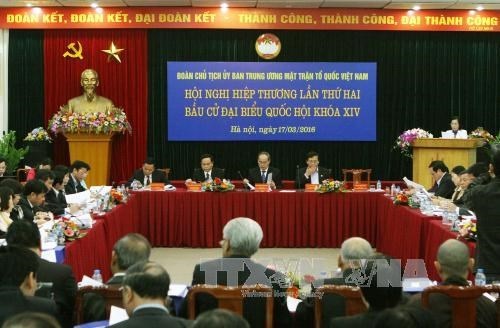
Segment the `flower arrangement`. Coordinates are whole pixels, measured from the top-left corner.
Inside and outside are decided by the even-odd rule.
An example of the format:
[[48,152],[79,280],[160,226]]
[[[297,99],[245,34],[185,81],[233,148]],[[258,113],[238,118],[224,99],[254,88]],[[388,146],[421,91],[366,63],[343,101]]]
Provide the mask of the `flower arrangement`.
[[127,117],[123,110],[115,107],[105,112],[98,112],[78,113],[69,111],[66,107],[61,107],[59,112],[53,115],[48,124],[48,129],[56,135],[58,133],[78,133],[82,132],[87,133],[93,133],[98,134],[103,133],[120,132],[124,133],[127,131],[131,134],[131,126],[127,119]]
[[39,127],[34,129],[30,132],[28,134],[24,139],[24,141],[45,141],[52,142],[52,139],[47,131],[42,127]]
[[470,139],[477,138],[481,138],[485,139],[487,143],[494,141],[495,139],[495,137],[493,136],[487,131],[482,127],[478,127],[469,134],[468,136]]
[[65,241],[72,241],[84,237],[87,233],[82,233],[75,222],[67,219],[60,219],[55,222],[50,232],[56,235],[58,240],[58,244],[64,244]]
[[477,240],[477,230],[476,223],[470,220],[465,220],[467,221],[463,221],[460,225],[459,234],[457,238],[461,237],[466,239],[473,240]]
[[223,179],[217,177],[210,182],[206,182],[202,183],[202,191],[206,191],[223,192],[234,190],[235,186],[229,180]]
[[399,205],[408,205],[409,201],[408,196],[403,192],[401,192],[397,194],[394,200],[394,204]]
[[393,149],[399,149],[402,155],[412,158],[411,150],[412,142],[417,139],[424,138],[433,138],[433,135],[429,132],[420,128],[415,128],[408,130],[404,131],[396,140]]
[[342,192],[345,191],[345,187],[343,182],[336,180],[330,179],[326,179],[328,180],[325,180],[317,187],[316,191],[320,193],[338,192]]
[[110,192],[110,202],[111,202],[116,205],[126,202],[125,201],[124,193],[120,190],[113,188]]

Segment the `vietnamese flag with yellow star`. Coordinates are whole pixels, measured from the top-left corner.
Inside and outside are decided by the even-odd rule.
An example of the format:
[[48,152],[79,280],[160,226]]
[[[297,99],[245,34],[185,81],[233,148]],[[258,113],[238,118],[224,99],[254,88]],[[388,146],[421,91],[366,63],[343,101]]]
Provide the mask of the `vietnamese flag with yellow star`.
[[[132,134],[118,135],[114,137],[111,164],[111,181],[118,181],[129,176],[134,169],[138,167],[146,155],[146,146],[148,123],[148,103],[147,30],[89,30],[82,29],[78,30],[45,30],[43,43],[45,103],[44,118],[46,123],[70,98],[78,96],[83,93],[80,83],[80,77],[83,70],[90,68],[96,70],[99,75],[100,83],[96,93],[112,100],[115,106],[124,110],[132,127]],[[54,163],[69,163],[69,157],[67,145],[64,136],[57,136],[54,147]]]

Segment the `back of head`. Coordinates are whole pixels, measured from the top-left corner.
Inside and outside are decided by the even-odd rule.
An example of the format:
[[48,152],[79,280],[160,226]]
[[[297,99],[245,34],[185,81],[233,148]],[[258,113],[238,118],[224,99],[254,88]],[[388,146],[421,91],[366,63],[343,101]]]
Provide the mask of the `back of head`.
[[483,174],[487,174],[488,172],[488,165],[484,163],[478,162],[480,163],[471,164],[473,165],[469,166],[466,171],[464,172],[472,175],[476,178]]
[[31,248],[39,248],[41,240],[40,233],[38,227],[33,222],[29,222],[25,220],[17,220],[12,223],[9,227],[7,231],[6,240],[9,245],[15,245],[20,247]]
[[358,260],[367,259],[373,256],[374,252],[369,242],[361,237],[351,237],[343,242],[341,246],[340,254],[343,262],[345,263],[353,261],[358,262]]
[[420,306],[397,306],[397,307],[384,310],[380,313],[375,322],[375,328],[398,328],[402,327],[409,328],[431,328],[437,326],[432,313],[428,310]]
[[367,263],[365,270],[365,276],[369,279],[364,283],[360,285],[363,296],[369,304],[370,308],[376,311],[379,311],[396,306],[402,299],[402,274],[400,262],[401,261],[392,259],[390,257],[379,254],[373,256]]
[[151,251],[151,246],[148,240],[143,236],[137,233],[129,233],[117,241],[114,246],[113,249],[116,255],[119,269],[123,271],[127,270],[131,266],[136,263],[144,261],[148,261]]
[[33,193],[37,195],[40,194],[44,194],[48,191],[46,186],[42,181],[38,180],[34,179],[36,180],[31,180],[26,183],[24,187],[24,195],[27,196]]
[[54,180],[55,178],[55,174],[51,170],[43,169],[39,169],[36,174],[36,179],[46,182],[48,179]]
[[440,170],[443,172],[449,172],[449,170],[448,168],[443,161],[439,160],[435,160],[430,163],[428,167],[431,168],[432,168],[433,171],[436,172],[439,170]]
[[129,268],[126,272],[122,285],[130,287],[130,289],[142,298],[151,299],[161,299],[163,300],[167,297],[170,283],[170,277],[164,268],[157,263],[144,261],[135,264]]
[[0,186],[3,186],[8,187],[12,190],[14,194],[19,194],[19,195],[23,193],[23,186],[17,180],[8,178],[10,179],[5,179],[0,182]]
[[39,266],[38,257],[34,252],[26,248],[15,246],[0,246],[0,286],[9,286],[20,287],[28,275],[33,272],[35,276]]
[[258,250],[263,237],[263,233],[262,229],[258,223],[250,218],[240,217],[231,220],[223,227],[223,238],[229,242],[232,255],[237,255],[249,257],[256,253]]
[[453,239],[449,239],[440,245],[437,254],[437,260],[440,265],[442,270],[446,277],[454,276],[455,277],[462,277],[467,275],[470,256],[468,247],[463,243],[457,240]]
[[38,312],[24,312],[13,316],[6,320],[2,326],[2,328],[59,328],[61,327],[57,320],[53,317],[47,314],[42,313]]
[[214,327],[223,328],[249,328],[250,326],[248,322],[241,316],[233,312],[223,309],[213,309],[215,310],[206,311],[199,315],[196,319],[194,323],[193,328],[210,328]]
[[9,209],[9,205],[11,197],[13,196],[13,192],[11,188],[4,186],[0,186],[0,211],[4,211]]

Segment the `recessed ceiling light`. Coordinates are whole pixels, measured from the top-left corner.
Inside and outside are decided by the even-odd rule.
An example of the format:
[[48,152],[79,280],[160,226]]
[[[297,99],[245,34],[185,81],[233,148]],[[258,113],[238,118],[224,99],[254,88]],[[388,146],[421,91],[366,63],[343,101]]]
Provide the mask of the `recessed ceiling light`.
[[33,6],[32,3],[27,3],[26,6],[28,7],[32,7]]
[[477,11],[481,11],[484,10],[484,7],[481,5],[477,6],[476,9]]
[[222,9],[227,9],[228,8],[228,4],[224,2],[223,3],[222,2],[220,6],[221,8]]
[[412,9],[415,11],[418,11],[422,8],[418,5],[415,5],[415,7],[414,5]]
[[98,8],[98,3],[95,2],[91,3],[90,7],[91,6],[93,8]]

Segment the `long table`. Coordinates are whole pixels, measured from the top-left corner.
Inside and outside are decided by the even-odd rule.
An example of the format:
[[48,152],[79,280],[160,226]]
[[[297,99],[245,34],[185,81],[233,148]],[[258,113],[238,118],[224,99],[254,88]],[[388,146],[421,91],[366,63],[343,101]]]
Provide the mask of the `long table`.
[[232,218],[242,216],[253,218],[261,224],[264,234],[261,247],[327,247],[338,248],[346,238],[357,235],[366,239],[379,251],[402,260],[404,264],[407,259],[424,259],[431,279],[437,279],[432,263],[435,258],[435,251],[441,242],[455,235],[447,230],[447,226],[437,225],[441,218],[422,215],[418,210],[392,204],[391,199],[378,192],[317,193],[299,192],[278,192],[262,193],[239,191],[221,193],[201,192],[190,192],[180,190],[173,192],[151,191],[134,193],[127,203],[119,206],[96,220],[96,224],[85,237],[67,245],[65,262],[72,266],[78,280],[84,274],[91,275],[93,269],[100,268],[106,280],[110,275],[109,265],[113,244],[122,236],[130,232],[138,232],[146,236],[153,246],[172,247],[217,247],[222,237],[222,227]]

